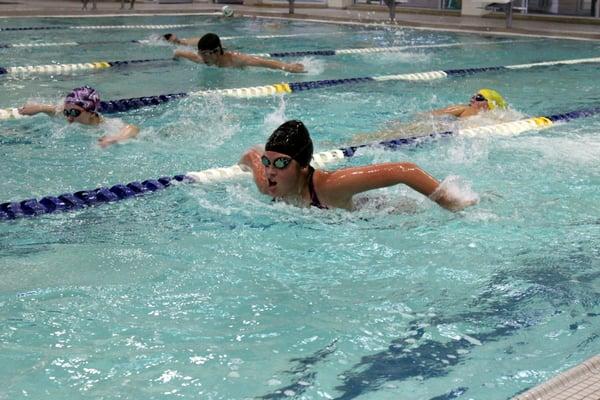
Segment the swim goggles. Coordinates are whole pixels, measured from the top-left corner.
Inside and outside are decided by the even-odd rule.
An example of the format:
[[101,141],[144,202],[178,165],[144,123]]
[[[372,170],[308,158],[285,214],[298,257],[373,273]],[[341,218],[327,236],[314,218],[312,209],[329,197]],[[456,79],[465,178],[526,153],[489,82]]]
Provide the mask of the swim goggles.
[[75,118],[79,116],[79,114],[80,116],[82,111],[77,109],[64,109],[63,111],[63,115],[66,117],[71,117]]
[[200,50],[198,51],[201,56],[207,56],[219,53],[222,53],[222,48],[217,47],[217,48],[209,50]]
[[267,167],[271,165],[271,164],[277,169],[284,169],[291,163],[292,159],[293,158],[287,157],[281,157],[277,158],[271,162],[271,160],[264,155],[261,157],[261,161],[263,165],[263,166]]
[[482,94],[478,93],[474,95],[473,95],[471,99],[475,101],[480,102],[487,101],[487,100]]

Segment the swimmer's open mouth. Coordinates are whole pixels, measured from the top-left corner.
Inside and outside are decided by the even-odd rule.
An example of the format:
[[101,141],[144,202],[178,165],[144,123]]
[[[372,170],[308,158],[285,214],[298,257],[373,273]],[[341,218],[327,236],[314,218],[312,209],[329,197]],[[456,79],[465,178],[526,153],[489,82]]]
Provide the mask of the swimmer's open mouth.
[[268,179],[268,183],[269,187],[273,187],[276,186],[276,182],[272,181],[273,180]]

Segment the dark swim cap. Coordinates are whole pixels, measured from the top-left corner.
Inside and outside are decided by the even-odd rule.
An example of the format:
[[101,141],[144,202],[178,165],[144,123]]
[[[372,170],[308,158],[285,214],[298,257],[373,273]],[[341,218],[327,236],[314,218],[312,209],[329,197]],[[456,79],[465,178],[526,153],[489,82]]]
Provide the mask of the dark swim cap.
[[203,36],[200,39],[197,46],[199,51],[211,51],[219,49],[221,54],[223,54],[223,50],[219,36],[213,33],[208,33]]
[[272,151],[288,155],[299,163],[303,167],[308,166],[312,158],[313,150],[313,144],[308,131],[304,124],[300,121],[296,120],[290,120],[279,126],[270,136],[265,146],[265,151]]
[[170,40],[170,38],[174,35],[171,33],[166,33],[168,34],[164,34],[163,37],[166,40]]

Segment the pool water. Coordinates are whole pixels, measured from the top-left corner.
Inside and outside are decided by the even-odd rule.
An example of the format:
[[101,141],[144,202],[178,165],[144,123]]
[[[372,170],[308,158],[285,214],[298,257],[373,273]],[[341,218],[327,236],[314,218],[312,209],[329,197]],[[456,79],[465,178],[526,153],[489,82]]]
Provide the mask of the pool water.
[[[175,397],[213,399],[507,399],[600,352],[600,117],[589,117],[516,136],[449,137],[394,151],[371,148],[333,167],[405,160],[415,162],[440,179],[455,175],[480,196],[481,203],[460,213],[450,213],[400,185],[364,195],[380,204],[353,212],[295,208],[259,195],[251,180],[240,178],[209,185],[180,185],[144,197],[78,211],[0,223],[0,397],[147,399]],[[98,131],[43,116],[0,122],[0,203],[236,164],[244,150],[263,141],[285,119],[302,119],[310,130],[318,152],[348,145],[393,123],[409,124],[425,120],[419,112],[464,102],[480,87],[497,88],[511,104],[509,113],[480,119],[550,115],[599,105],[600,93],[596,64],[575,65],[493,72],[429,82],[370,82],[263,98],[195,97],[113,116],[141,127],[140,139],[103,150],[96,145]],[[178,61],[66,74],[1,77],[0,108],[16,107],[30,100],[58,103],[71,88],[87,84],[96,87],[104,99],[315,80],[536,62],[599,56],[600,45],[595,42],[519,37],[506,37],[256,19],[162,17],[2,20],[1,27],[139,24],[196,24],[194,28],[172,29],[180,36],[198,36],[207,31],[244,38],[224,41],[225,47],[258,53],[284,51],[457,43],[456,47],[408,49],[404,52],[296,59],[308,64],[308,74],[292,74],[258,69],[224,70]],[[0,43],[113,41],[109,44],[65,47],[0,49],[0,66],[9,66],[170,57],[173,49],[157,42],[138,44],[127,42],[163,33],[140,29],[101,30],[2,31]],[[300,35],[262,40],[257,35]]]

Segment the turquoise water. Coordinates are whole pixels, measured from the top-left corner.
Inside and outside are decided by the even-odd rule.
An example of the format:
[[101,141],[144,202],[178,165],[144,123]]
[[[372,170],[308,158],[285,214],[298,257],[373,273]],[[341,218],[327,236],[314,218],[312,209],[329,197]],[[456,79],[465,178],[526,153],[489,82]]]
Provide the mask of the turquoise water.
[[[380,207],[353,212],[298,209],[262,197],[249,180],[239,179],[212,185],[181,185],[149,196],[80,211],[0,223],[0,376],[4,377],[0,398],[100,398],[313,399],[506,399],[598,353],[600,324],[600,117],[592,117],[513,137],[449,138],[394,152],[371,148],[339,166],[405,160],[416,162],[438,178],[458,174],[482,198],[479,206],[451,214],[403,186],[367,194],[380,199]],[[375,82],[259,99],[193,98],[115,116],[141,127],[141,139],[101,151],[95,144],[99,132],[42,116],[0,123],[1,203],[234,164],[247,147],[262,142],[286,118],[304,119],[319,151],[354,143],[356,137],[385,128],[388,121],[414,122],[421,111],[464,101],[479,87],[494,87],[506,95],[514,117],[548,115],[598,105],[600,98],[596,64],[488,73],[425,83]],[[209,29],[225,36],[248,35],[225,45],[250,52],[458,43],[463,46],[439,49],[415,49],[389,54],[302,58],[310,72],[299,76],[264,70],[217,70],[180,61],[86,73],[1,78],[0,108],[15,107],[29,100],[57,102],[75,85],[94,85],[105,99],[275,83],[591,57],[600,54],[598,43],[550,39],[508,38],[410,30],[391,31],[310,23],[241,20],[223,21],[207,17],[143,17],[129,18],[3,20],[2,26],[92,25],[194,23],[201,27],[172,30],[182,36],[200,34]],[[157,32],[129,30],[0,32],[1,43],[115,40],[124,43],[43,49],[0,49],[0,66],[169,57],[171,47],[125,43]],[[255,35],[308,34],[314,36],[256,40]]]

